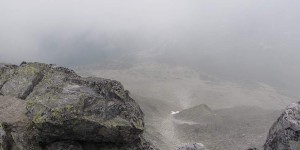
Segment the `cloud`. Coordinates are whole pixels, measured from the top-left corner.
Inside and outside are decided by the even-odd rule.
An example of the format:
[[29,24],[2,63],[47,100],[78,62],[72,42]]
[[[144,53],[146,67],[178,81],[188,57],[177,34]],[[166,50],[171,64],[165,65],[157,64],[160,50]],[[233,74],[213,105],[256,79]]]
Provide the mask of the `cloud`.
[[[151,58],[164,63],[185,65],[221,76],[233,80],[259,80],[277,82],[281,85],[299,87],[294,83],[300,83],[299,77],[300,57],[300,36],[299,19],[300,11],[298,7],[300,2],[292,0],[236,0],[222,1],[200,0],[122,0],[89,0],[85,1],[77,0],[29,0],[25,1],[9,0],[1,0],[0,5],[0,62],[19,63],[24,60],[29,61],[38,61],[69,66],[73,65],[105,62],[127,56],[133,62]],[[288,80],[285,78],[293,78]]]

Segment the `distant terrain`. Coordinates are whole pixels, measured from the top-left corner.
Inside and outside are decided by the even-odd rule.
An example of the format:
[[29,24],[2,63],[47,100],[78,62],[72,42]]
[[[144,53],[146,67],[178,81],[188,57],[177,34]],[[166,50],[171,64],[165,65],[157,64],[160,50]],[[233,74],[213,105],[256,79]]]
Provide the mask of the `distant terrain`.
[[186,67],[177,66],[170,66],[165,64],[153,63],[150,62],[146,63],[138,63],[133,66],[128,66],[124,68],[118,66],[119,63],[112,65],[108,67],[104,65],[92,65],[71,67],[82,76],[94,76],[106,78],[115,79],[122,82],[126,88],[134,94],[149,98],[161,100],[169,104],[175,104],[183,110],[184,109],[201,104],[206,104],[214,109],[225,108],[230,108],[236,106],[247,105],[263,107],[269,109],[282,109],[282,107],[287,105],[294,101],[294,99],[282,93],[271,86],[264,83],[248,84],[243,84],[226,81],[200,71],[191,69]]
[[[236,83],[220,79],[212,75],[185,67],[177,66],[170,66],[165,64],[146,62],[124,67],[117,65],[120,63],[112,63],[110,67],[103,65],[93,65],[77,66],[73,67],[81,76],[94,76],[115,79],[121,81],[127,89],[131,92],[130,95],[138,102],[145,114],[146,130],[146,138],[153,142],[158,148],[165,149],[172,149],[184,143],[202,143],[209,149],[239,150],[251,147],[257,147],[261,148],[266,138],[268,130],[281,112],[286,106],[296,100],[284,94],[271,86],[264,83],[246,84]],[[175,115],[171,115],[171,111],[179,111],[180,113]],[[198,109],[207,108],[204,112]]]
[[[158,148],[164,150],[179,148],[185,143],[202,143],[207,149],[214,150],[239,150],[254,147],[261,149],[266,140],[269,129],[276,120],[282,111],[287,105],[297,101],[265,83],[247,84],[235,83],[219,79],[211,75],[184,67],[177,66],[177,67],[164,64],[152,63],[137,63],[136,65],[124,67],[114,63],[110,67],[99,65],[77,66],[72,68],[80,75],[84,77],[93,76],[97,77],[114,79],[122,82],[125,89],[129,90],[129,94],[139,105],[145,116],[144,120],[145,124],[144,138]],[[4,65],[0,62],[0,66]]]
[[269,128],[278,117],[282,111],[282,110],[263,109],[259,107],[253,106],[239,106],[232,108],[219,109],[211,112],[200,115],[204,113],[196,113],[202,110],[202,112],[206,111],[203,107],[199,109],[200,108],[196,106],[197,109],[191,108],[183,111],[184,115],[180,113],[175,115],[176,119],[183,120],[193,121],[195,123],[193,124],[184,123],[180,124],[176,124],[178,138],[184,142],[195,142],[200,141],[209,149],[215,150],[222,149],[241,150],[245,150],[251,147],[256,147],[261,148],[265,141]]

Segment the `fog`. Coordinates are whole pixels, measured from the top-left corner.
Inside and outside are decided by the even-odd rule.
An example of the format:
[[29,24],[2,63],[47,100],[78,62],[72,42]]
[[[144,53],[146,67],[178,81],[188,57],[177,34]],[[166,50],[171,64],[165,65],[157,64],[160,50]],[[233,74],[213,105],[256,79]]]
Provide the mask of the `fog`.
[[198,0],[93,0],[86,1],[74,0],[30,0],[24,1],[0,0],[0,62],[13,63],[17,64],[23,61],[37,61],[67,66],[73,66],[86,64],[107,63],[113,60],[123,60],[130,64],[146,61],[152,61],[174,65],[187,66],[194,69],[209,73],[224,79],[239,82],[264,82],[278,88],[293,96],[299,96],[300,84],[300,45],[300,18],[299,1],[293,0],[230,0],[226,1]]

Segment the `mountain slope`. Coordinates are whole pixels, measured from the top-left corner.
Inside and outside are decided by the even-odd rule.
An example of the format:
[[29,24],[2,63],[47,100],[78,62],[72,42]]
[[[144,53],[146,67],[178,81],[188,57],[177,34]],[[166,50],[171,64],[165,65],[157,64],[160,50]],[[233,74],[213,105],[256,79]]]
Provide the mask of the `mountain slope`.
[[178,133],[180,139],[184,142],[200,142],[204,144],[208,149],[219,149],[217,150],[235,149],[239,150],[242,149],[246,149],[252,147],[262,147],[264,141],[265,141],[268,129],[272,124],[278,114],[280,114],[280,110],[275,110],[265,109],[253,106],[237,106],[237,107],[214,110],[209,114],[204,111],[199,111],[198,106],[181,111],[185,114],[192,114],[191,116],[185,115],[181,115],[181,112],[175,115],[176,120],[177,119],[190,121],[197,122],[193,124],[177,124],[176,126]]
[[160,99],[169,104],[175,104],[183,109],[202,104],[206,104],[215,109],[220,108],[228,108],[241,105],[264,106],[264,108],[275,109],[279,109],[293,102],[295,100],[281,93],[281,92],[268,85],[263,83],[243,84],[230,82],[216,78],[212,75],[207,74],[200,71],[190,69],[186,67],[172,66],[156,63],[148,62],[146,63],[138,63],[133,66],[125,68],[121,68],[115,67],[112,69],[96,65],[73,67],[78,73],[84,76],[88,76],[109,77],[121,81],[132,93],[146,97],[157,99]]
[[[200,71],[194,70],[184,67],[148,62],[144,63],[138,63],[125,68],[119,67],[116,63],[114,68],[103,67],[103,65],[93,65],[74,67],[82,76],[95,76],[110,77],[121,81],[130,90],[133,97],[138,96],[136,99],[145,113],[146,132],[153,141],[162,141],[155,144],[163,149],[173,149],[182,145],[182,143],[202,143],[209,149],[245,149],[250,147],[261,146],[266,137],[268,128],[270,127],[278,111],[295,100],[283,94],[272,87],[263,83],[244,84],[225,81]],[[200,116],[204,114],[196,111],[186,112],[185,110],[202,104],[206,104],[210,109],[203,105],[199,108],[206,108],[209,115]],[[177,118],[170,114],[173,112],[180,111],[185,115]]]

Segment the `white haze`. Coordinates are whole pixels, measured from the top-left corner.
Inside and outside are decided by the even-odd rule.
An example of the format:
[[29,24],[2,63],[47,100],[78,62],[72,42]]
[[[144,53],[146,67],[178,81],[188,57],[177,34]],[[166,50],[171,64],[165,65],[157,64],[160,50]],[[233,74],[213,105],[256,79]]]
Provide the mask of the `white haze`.
[[300,84],[300,28],[300,1],[292,0],[167,0],[30,0],[23,1],[7,0],[0,0],[0,62],[13,63],[19,63],[23,61],[37,61],[68,66],[108,62],[117,59],[127,59],[126,63],[132,64],[141,61],[155,61],[172,65],[179,65],[186,66],[212,74],[229,80],[245,82],[264,82],[285,91],[294,96],[299,96]]

